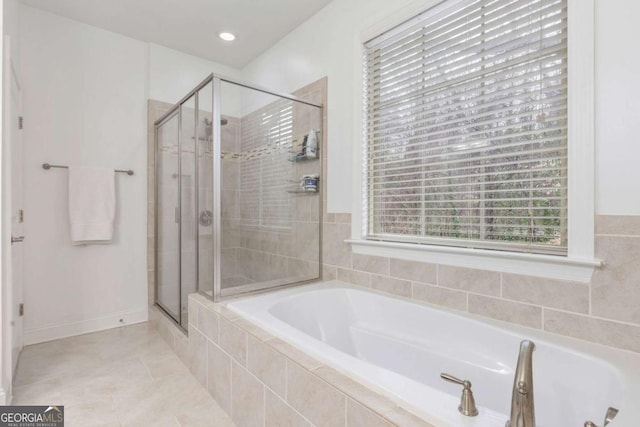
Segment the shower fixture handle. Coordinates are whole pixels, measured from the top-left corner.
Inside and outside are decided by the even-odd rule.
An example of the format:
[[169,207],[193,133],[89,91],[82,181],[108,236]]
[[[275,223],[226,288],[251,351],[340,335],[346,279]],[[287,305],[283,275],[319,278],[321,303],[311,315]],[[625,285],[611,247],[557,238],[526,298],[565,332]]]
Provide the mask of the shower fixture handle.
[[455,377],[451,375],[445,373],[441,373],[440,377],[445,380],[463,386],[463,388],[460,405],[457,407],[460,413],[466,416],[473,417],[478,415],[478,410],[476,406],[475,401],[472,390],[471,391],[472,383],[467,380],[462,380]]

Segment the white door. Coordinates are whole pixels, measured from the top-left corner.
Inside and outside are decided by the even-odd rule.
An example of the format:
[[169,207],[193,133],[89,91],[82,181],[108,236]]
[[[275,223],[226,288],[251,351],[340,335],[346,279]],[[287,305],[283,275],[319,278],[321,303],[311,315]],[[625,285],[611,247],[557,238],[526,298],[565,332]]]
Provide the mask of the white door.
[[19,356],[22,349],[22,312],[23,294],[22,290],[23,268],[23,226],[24,216],[22,208],[23,204],[23,180],[22,173],[23,149],[21,137],[22,120],[21,115],[21,91],[18,78],[12,68],[11,72],[9,113],[10,117],[10,130],[11,168],[11,203],[12,261],[12,272],[11,307],[10,311],[12,332],[12,373],[15,374]]

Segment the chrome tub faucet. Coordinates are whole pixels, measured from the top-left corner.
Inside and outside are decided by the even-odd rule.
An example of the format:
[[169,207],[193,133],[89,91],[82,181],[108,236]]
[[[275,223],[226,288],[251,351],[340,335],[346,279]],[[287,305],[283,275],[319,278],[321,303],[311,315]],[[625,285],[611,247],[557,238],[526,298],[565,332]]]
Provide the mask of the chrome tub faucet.
[[513,386],[511,404],[510,419],[506,422],[505,427],[535,427],[535,415],[534,398],[533,377],[532,358],[535,345],[532,341],[525,340],[520,343],[520,347]]

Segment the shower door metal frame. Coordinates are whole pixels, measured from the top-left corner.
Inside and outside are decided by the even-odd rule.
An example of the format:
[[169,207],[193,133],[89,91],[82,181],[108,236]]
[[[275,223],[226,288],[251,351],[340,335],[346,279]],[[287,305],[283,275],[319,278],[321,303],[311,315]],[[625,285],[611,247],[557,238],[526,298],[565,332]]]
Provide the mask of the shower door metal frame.
[[[171,315],[158,301],[157,295],[158,283],[158,217],[159,213],[158,200],[158,188],[159,184],[158,175],[158,128],[175,114],[179,114],[179,207],[180,211],[179,236],[180,245],[179,256],[179,278],[182,279],[182,243],[182,237],[181,158],[182,137],[181,110],[183,104],[195,95],[196,117],[195,135],[198,139],[198,127],[199,105],[198,92],[212,82],[212,196],[213,204],[212,208],[213,252],[213,283],[212,296],[200,289],[199,276],[199,225],[196,226],[196,285],[199,293],[217,302],[223,299],[243,294],[267,291],[278,288],[298,285],[315,281],[317,278],[298,282],[269,285],[264,282],[242,286],[237,289],[230,289],[222,290],[221,285],[221,243],[222,239],[221,198],[222,187],[221,182],[221,103],[220,98],[222,82],[227,83],[319,108],[322,118],[324,105],[307,101],[293,95],[280,93],[255,85],[246,83],[235,79],[212,73],[207,77],[157,120],[154,123],[155,154],[156,158],[155,208],[155,304]],[[319,202],[319,212],[318,223],[319,239],[318,270],[320,279],[322,272],[322,259],[323,199],[324,189],[321,185],[318,192]],[[196,178],[194,184],[198,190],[199,173],[196,140],[194,149],[196,165]],[[182,289],[180,284],[180,308],[179,319],[172,318],[181,326]],[[320,149],[321,175],[324,171],[325,155]],[[196,206],[199,210],[199,203],[196,199]],[[196,210],[196,224],[198,224],[197,217],[198,213]]]
[[[180,110],[172,108],[168,113],[164,115],[154,123],[154,189],[155,187],[154,202],[155,211],[154,218],[154,304],[158,306],[164,313],[172,319],[180,326],[181,314],[181,288],[178,289],[178,299],[179,307],[177,317],[166,307],[160,301],[158,297],[159,275],[158,261],[159,257],[159,247],[158,240],[159,223],[158,219],[159,215],[158,203],[160,186],[160,169],[159,167],[160,149],[158,141],[158,132],[159,128],[177,116],[178,118],[178,174],[180,177],[181,169],[181,159],[180,155],[181,135],[181,123]],[[181,182],[178,178],[178,213],[180,220],[178,224],[178,245],[181,246]],[[181,250],[178,250],[178,280],[180,283],[181,275]]]
[[[198,93],[213,79],[211,74],[154,122],[154,141],[155,189],[154,202],[155,206],[154,225],[154,303],[186,333],[186,327],[182,325],[183,312],[182,307],[183,300],[182,277],[182,174],[182,106],[193,97],[195,106],[194,123],[194,134],[197,139],[198,133],[199,103]],[[178,313],[175,317],[168,308],[164,307],[158,298],[158,278],[159,274],[158,263],[158,249],[159,223],[158,219],[160,212],[158,204],[160,185],[160,170],[158,161],[159,157],[158,131],[160,127],[176,116],[178,116],[178,233]],[[197,154],[198,141],[194,140],[194,172],[195,178],[194,183],[195,193],[196,215],[198,211],[198,161]],[[199,225],[196,217],[196,237],[195,241],[196,249],[196,255],[199,253]],[[199,287],[199,264],[196,256],[195,271],[196,287]]]

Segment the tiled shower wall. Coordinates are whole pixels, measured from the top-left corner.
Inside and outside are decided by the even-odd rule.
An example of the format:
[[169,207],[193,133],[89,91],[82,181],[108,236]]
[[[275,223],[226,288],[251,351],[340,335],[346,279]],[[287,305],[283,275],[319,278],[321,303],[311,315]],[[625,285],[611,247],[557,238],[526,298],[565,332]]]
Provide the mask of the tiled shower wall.
[[[273,281],[286,279],[296,281],[317,277],[319,269],[319,193],[295,193],[300,190],[298,182],[301,176],[307,174],[320,174],[320,160],[297,162],[291,161],[296,152],[300,152],[303,138],[312,128],[318,129],[321,117],[319,110],[284,99],[278,99],[242,117],[241,126],[239,169],[240,189],[238,196],[238,207],[240,219],[240,248],[237,253],[238,270],[248,283]],[[318,84],[306,88],[305,95],[319,97]]]

